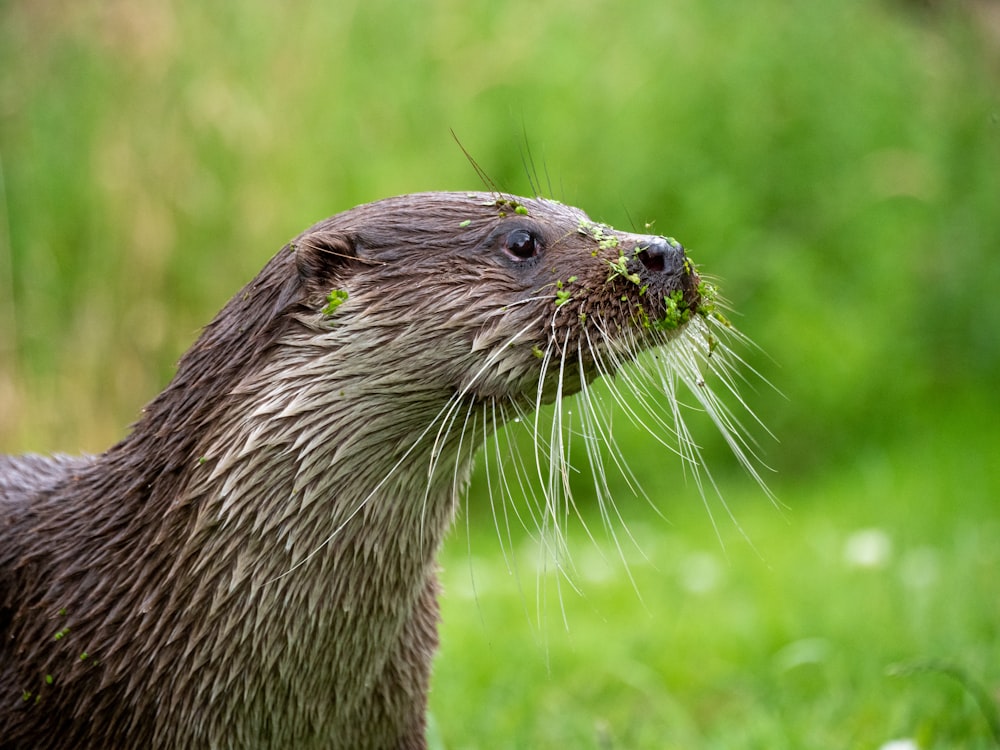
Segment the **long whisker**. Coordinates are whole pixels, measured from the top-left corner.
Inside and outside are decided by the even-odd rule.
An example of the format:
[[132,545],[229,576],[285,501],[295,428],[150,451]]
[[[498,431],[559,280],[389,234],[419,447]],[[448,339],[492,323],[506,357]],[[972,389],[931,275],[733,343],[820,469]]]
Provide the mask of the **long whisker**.
[[[599,511],[606,531],[611,537],[634,590],[641,602],[642,598],[615,527],[609,508],[613,511],[616,518],[635,547],[642,552],[623,517],[610,489],[600,447],[594,438],[599,437],[608,448],[613,459],[618,466],[617,448],[600,425],[600,420],[595,418],[590,391],[586,385],[582,352],[578,352],[581,380],[583,384],[580,401],[582,418],[586,433],[590,439],[584,439],[595,487]],[[628,483],[628,472],[621,472]],[[594,352],[595,360],[598,354]]]

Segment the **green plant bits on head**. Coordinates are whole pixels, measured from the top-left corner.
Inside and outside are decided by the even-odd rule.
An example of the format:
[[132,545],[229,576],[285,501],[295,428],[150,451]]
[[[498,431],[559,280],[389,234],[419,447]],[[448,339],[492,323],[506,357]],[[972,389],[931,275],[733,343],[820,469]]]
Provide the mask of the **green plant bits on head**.
[[652,323],[644,306],[638,304],[635,309],[634,318],[640,327],[647,329],[652,328]]
[[641,277],[636,273],[629,273],[627,269],[627,259],[619,247],[619,253],[618,257],[615,261],[607,260],[610,270],[609,275],[605,283],[610,283],[615,277],[621,277],[629,282],[637,285],[641,285]]
[[566,285],[574,283],[578,277],[576,276],[571,276],[565,283],[561,280],[557,280],[555,283],[557,290],[555,294],[556,302],[555,301],[556,307],[559,307],[571,300],[571,293],[565,287]]
[[537,345],[533,345],[532,349],[532,353],[536,358],[540,359],[544,359],[544,353],[542,349]]
[[665,315],[654,323],[654,327],[658,330],[669,331],[677,328],[690,319],[691,311],[683,299],[683,293],[679,290],[663,297],[666,307]]
[[338,308],[348,299],[348,294],[346,290],[334,289],[326,297],[327,303],[322,310],[322,314],[328,316],[333,315]]
[[712,317],[719,323],[727,328],[732,328],[733,326],[730,320],[724,315],[720,312],[716,311],[712,313]]
[[[497,213],[501,219],[507,217],[507,209],[511,210],[515,213],[521,215],[528,215],[527,208],[511,198],[497,197],[491,204],[501,210]],[[484,205],[491,205],[489,203]]]
[[709,282],[700,281],[697,289],[700,300],[695,312],[704,318],[712,318],[727,328],[732,328],[732,323],[719,311],[718,296],[719,296],[717,287]]
[[578,231],[581,233],[590,237],[598,243],[599,249],[604,250],[618,247],[619,241],[615,235],[608,233],[614,231],[610,226],[581,218],[578,222]]
[[711,333],[705,333],[705,339],[707,344],[708,350],[708,356],[712,356],[712,355],[719,344],[719,339]]
[[467,227],[471,225],[471,220],[469,219],[463,220],[465,221],[460,222],[459,227],[463,228]]
[[699,297],[698,312],[704,314],[709,314],[715,311],[717,305],[718,291],[715,285],[703,280],[698,283],[697,290]]

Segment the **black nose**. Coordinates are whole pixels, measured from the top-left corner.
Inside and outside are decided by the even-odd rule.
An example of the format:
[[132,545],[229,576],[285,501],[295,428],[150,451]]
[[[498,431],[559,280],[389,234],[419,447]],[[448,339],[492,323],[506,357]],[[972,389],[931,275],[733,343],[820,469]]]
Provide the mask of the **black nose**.
[[685,269],[685,255],[683,246],[678,242],[670,238],[652,237],[638,245],[640,249],[636,256],[646,271],[652,274],[680,275]]

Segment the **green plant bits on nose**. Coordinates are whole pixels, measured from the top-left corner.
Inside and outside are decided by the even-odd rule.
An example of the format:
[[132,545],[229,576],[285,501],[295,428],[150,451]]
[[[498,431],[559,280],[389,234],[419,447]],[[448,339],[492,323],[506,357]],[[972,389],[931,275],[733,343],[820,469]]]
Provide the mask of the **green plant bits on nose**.
[[678,290],[664,297],[666,312],[654,325],[657,330],[673,330],[679,327],[689,319],[691,314],[690,310],[684,301],[682,292]]

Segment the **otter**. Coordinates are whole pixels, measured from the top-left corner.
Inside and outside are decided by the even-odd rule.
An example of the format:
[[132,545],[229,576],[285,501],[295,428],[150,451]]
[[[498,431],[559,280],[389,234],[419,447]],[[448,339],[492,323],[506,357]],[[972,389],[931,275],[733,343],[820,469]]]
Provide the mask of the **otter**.
[[[414,194],[364,204],[320,222],[286,245],[219,313],[180,360],[173,381],[145,409],[126,437],[100,456],[0,458],[0,745],[4,748],[425,748],[425,711],[439,615],[436,555],[454,516],[478,446],[505,421],[581,390],[648,350],[658,350],[680,337],[709,363],[718,340],[706,331],[719,320],[713,295],[678,242],[666,237],[618,231],[556,201],[482,192]],[[705,391],[696,368],[681,377]]]

